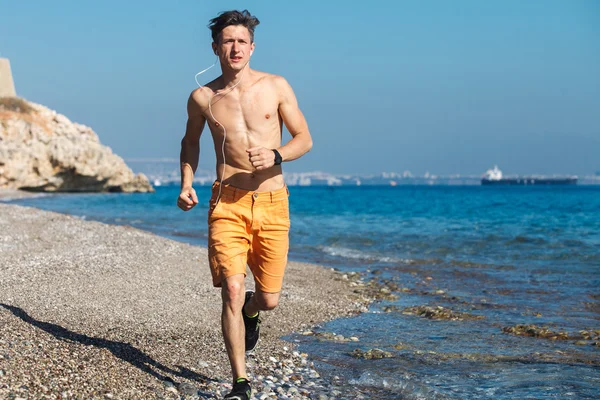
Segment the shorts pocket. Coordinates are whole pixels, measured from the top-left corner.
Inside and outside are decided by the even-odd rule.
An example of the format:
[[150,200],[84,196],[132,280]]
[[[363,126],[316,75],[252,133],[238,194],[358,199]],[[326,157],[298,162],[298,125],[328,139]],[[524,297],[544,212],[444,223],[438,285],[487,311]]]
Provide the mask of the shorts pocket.
[[208,219],[209,223],[217,217],[219,216],[219,213],[222,208],[222,201],[220,200],[216,203],[212,198],[209,202]]
[[290,226],[290,221],[289,214],[288,203],[287,199],[272,203],[271,203],[266,213],[265,218],[261,225],[265,230],[270,231],[274,231],[289,230]]
[[289,222],[290,217],[289,216],[289,203],[287,197],[284,201],[283,199],[278,206],[278,215],[285,220]]

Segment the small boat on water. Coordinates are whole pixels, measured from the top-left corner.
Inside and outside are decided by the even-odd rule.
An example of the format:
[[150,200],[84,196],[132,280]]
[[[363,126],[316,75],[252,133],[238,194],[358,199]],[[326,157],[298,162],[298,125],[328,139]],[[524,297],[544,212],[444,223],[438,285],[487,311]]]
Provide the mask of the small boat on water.
[[526,177],[503,177],[502,171],[496,165],[494,168],[487,171],[486,172],[481,180],[481,185],[572,185],[576,184],[578,180],[578,176],[558,177],[538,177],[534,176]]

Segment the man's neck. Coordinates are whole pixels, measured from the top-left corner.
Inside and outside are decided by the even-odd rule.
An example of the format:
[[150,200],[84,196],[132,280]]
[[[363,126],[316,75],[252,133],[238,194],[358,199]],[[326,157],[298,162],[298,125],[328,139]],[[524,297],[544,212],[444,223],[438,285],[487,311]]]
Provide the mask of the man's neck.
[[245,67],[238,71],[234,71],[226,68],[222,68],[222,76],[224,88],[225,89],[229,88],[235,85],[238,88],[245,86],[245,82],[239,81],[244,78],[245,75],[246,79],[250,73],[250,68],[247,63]]

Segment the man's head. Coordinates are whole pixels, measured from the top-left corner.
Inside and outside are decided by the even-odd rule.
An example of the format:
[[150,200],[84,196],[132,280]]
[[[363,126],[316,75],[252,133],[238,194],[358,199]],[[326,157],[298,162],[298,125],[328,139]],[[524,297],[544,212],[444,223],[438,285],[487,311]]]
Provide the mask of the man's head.
[[211,31],[213,42],[218,45],[221,39],[221,32],[227,27],[233,25],[240,25],[246,27],[249,32],[251,42],[254,42],[254,29],[260,22],[256,17],[251,15],[248,10],[239,11],[235,10],[223,12],[216,17],[210,20],[209,27]]
[[260,23],[258,19],[250,14],[247,10],[241,11],[234,10],[220,13],[217,17],[210,20],[209,28],[211,29],[213,41],[212,46],[214,52],[220,58],[222,66],[226,64],[231,68],[236,70],[244,67],[249,60],[255,46],[254,39],[254,29]]

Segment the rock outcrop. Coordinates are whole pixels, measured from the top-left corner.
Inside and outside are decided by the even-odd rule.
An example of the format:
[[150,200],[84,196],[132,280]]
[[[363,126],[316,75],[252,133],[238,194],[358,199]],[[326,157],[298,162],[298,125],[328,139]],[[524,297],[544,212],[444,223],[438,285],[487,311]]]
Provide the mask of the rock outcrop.
[[154,191],[147,178],[142,174],[135,175],[122,158],[113,153],[110,148],[101,144],[97,135],[90,127],[71,122],[67,117],[40,105],[16,98],[0,98],[0,188],[7,188],[37,191],[86,192],[147,192]]

